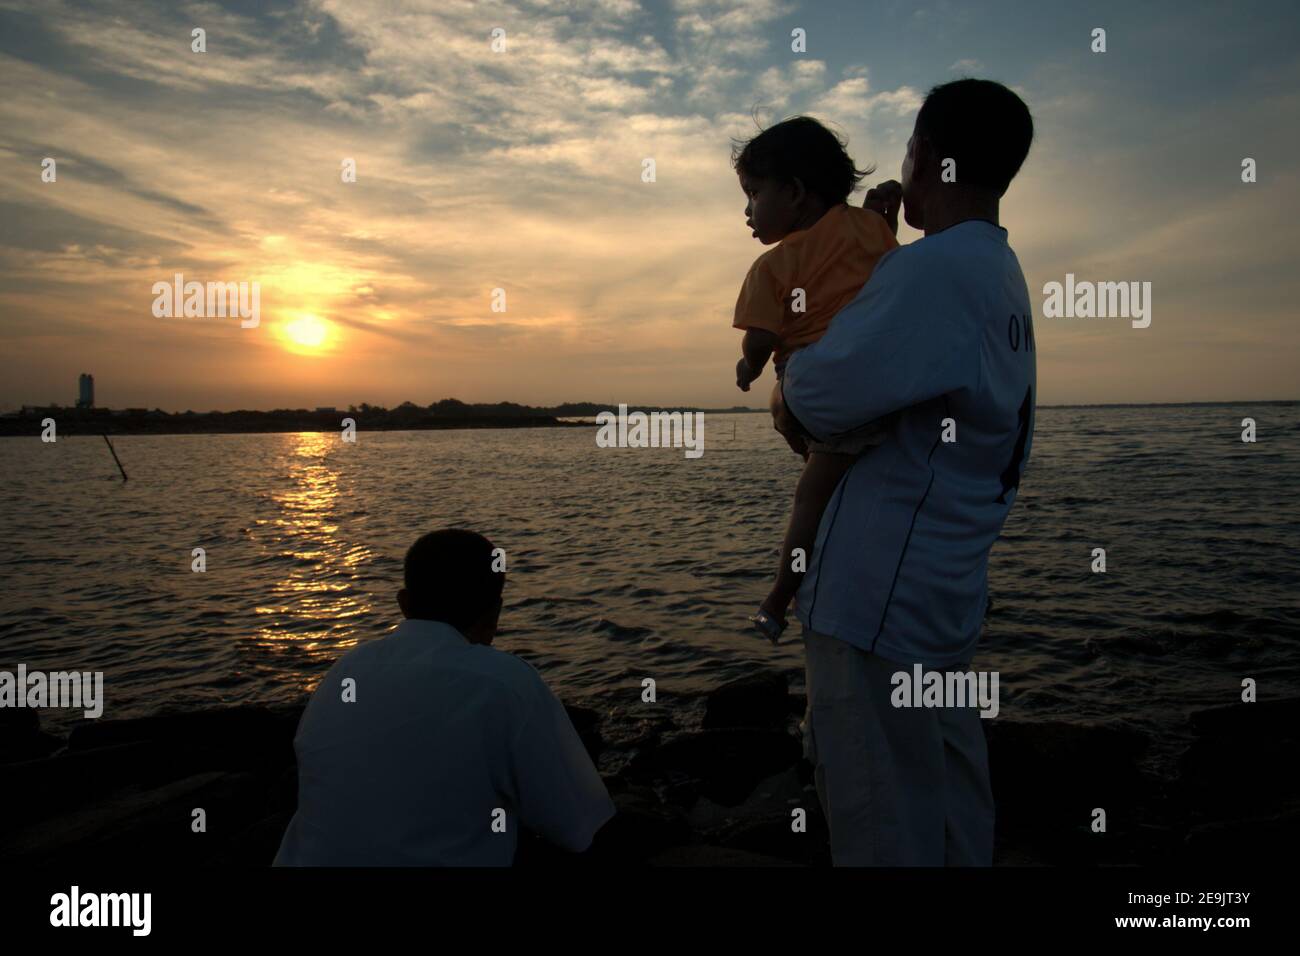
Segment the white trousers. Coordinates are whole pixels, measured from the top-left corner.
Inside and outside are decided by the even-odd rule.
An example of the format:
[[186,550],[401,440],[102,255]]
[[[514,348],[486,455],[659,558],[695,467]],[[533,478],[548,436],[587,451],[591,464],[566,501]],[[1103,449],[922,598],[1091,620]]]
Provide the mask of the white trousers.
[[833,863],[838,866],[989,866],[992,862],[994,815],[985,734],[977,708],[896,708],[890,704],[892,674],[911,667],[890,662],[837,639],[805,630],[808,707],[802,725],[805,755],[814,766],[816,789],[829,825]]

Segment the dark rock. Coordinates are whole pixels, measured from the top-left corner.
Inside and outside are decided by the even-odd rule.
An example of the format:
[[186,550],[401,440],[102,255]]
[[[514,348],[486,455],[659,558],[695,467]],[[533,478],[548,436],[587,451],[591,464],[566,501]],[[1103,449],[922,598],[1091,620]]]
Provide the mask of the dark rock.
[[296,764],[284,769],[270,789],[268,800],[269,809],[273,812],[291,814],[297,810],[298,794],[298,773]]
[[8,794],[7,813],[25,821],[37,820],[67,809],[103,801],[116,790],[148,784],[150,776],[158,783],[175,778],[171,767],[165,762],[160,763],[154,748],[138,743],[104,747],[92,751],[78,752],[65,751],[46,758],[0,765],[0,790]]
[[[1128,861],[1133,851],[1132,835],[1139,824],[1149,819],[1159,802],[1151,780],[1143,776],[1137,764],[1148,743],[1142,733],[1124,726],[990,720],[987,727],[991,780],[996,804],[999,853],[1015,855],[1024,846],[1041,847],[1044,862],[1076,864]],[[1106,810],[1107,833],[1091,832],[1093,808]]]
[[[7,794],[9,826],[21,835],[0,845],[0,860],[65,866],[128,859],[146,864],[268,866],[297,803],[297,771],[291,744],[302,707],[235,707],[130,720],[86,721],[55,755],[5,763],[10,741],[40,733],[35,711],[0,713],[0,791]],[[1180,762],[1178,782],[1157,781],[1139,770],[1147,739],[1128,726],[985,721],[998,815],[997,862],[1065,864],[1153,862],[1160,860],[1247,862],[1294,844],[1300,811],[1283,770],[1297,758],[1297,700],[1200,710],[1189,719],[1198,736]],[[585,707],[566,708],[592,759],[604,753],[605,770],[624,769],[605,780],[619,810],[586,854],[565,854],[521,833],[520,859],[540,865],[827,865],[828,835],[799,741],[785,729],[803,706],[780,672],[766,672],[721,686],[703,701],[705,730],[673,737],[671,721],[638,725],[640,735],[608,745],[601,735],[602,712]],[[208,834],[192,834],[189,812],[198,805],[208,811]],[[1089,827],[1093,807],[1106,809],[1108,833],[1095,835]],[[807,810],[807,833],[791,830],[791,809]],[[611,735],[625,725],[610,719]]]
[[[257,818],[264,795],[255,777],[250,774],[204,773],[149,790],[135,789],[121,791],[102,803],[94,803],[25,828],[4,845],[4,862],[56,867],[119,864],[124,860],[151,864],[202,864],[226,848],[231,838],[245,829]],[[207,833],[194,833],[192,828],[194,808],[205,810]]]
[[81,750],[113,744],[144,741],[172,742],[189,746],[225,747],[242,754],[250,747],[261,748],[291,743],[302,715],[303,707],[234,706],[186,712],[164,712],[144,718],[120,720],[100,720],[79,724],[69,739],[70,750]]
[[552,845],[526,829],[521,832],[514,863],[515,867],[534,868],[560,868],[580,866],[636,866],[644,864],[647,858],[668,846],[690,841],[693,836],[681,813],[661,802],[649,787],[623,784],[614,798],[617,812],[596,834],[590,847],[581,854],[568,853]]
[[1288,698],[1282,700],[1251,703],[1241,703],[1201,710],[1192,713],[1189,718],[1193,731],[1202,735],[1221,735],[1248,736],[1258,739],[1280,739],[1293,738],[1300,734],[1300,698]]
[[829,843],[829,832],[815,800],[808,809],[808,827],[806,832],[796,833],[791,829],[791,817],[787,814],[774,815],[763,819],[745,822],[718,836],[715,841],[726,847],[791,861],[806,866],[830,866],[832,861]]
[[600,716],[598,712],[589,708],[565,704],[565,708],[570,720],[594,763],[606,747],[599,729]]
[[782,728],[786,724],[790,711],[788,683],[784,674],[774,671],[767,671],[725,683],[708,694],[703,724],[704,729],[748,727]]
[[[815,790],[803,784],[799,764],[759,783],[746,801],[736,807],[724,808],[702,798],[693,809],[688,819],[706,843],[792,860],[804,865],[830,865],[829,833]],[[795,809],[804,810],[806,827],[798,833],[793,828]]]
[[258,821],[227,843],[210,861],[214,866],[265,867],[272,864],[292,816],[292,812],[280,812]]
[[1295,766],[1300,759],[1300,738],[1258,737],[1246,732],[1220,736],[1207,736],[1193,740],[1179,760],[1179,797],[1191,808],[1211,808],[1216,812],[1257,811],[1287,800],[1296,793],[1292,775],[1281,768]]
[[49,755],[63,746],[63,739],[40,730],[39,710],[28,708],[2,707],[0,711],[0,762],[12,762],[32,760]]
[[1241,820],[1203,824],[1193,827],[1186,840],[1187,857],[1199,864],[1225,864],[1254,867],[1264,864],[1288,866],[1293,862],[1295,848],[1300,842],[1300,805],[1293,804],[1282,812],[1248,817]]
[[653,750],[640,753],[629,765],[626,772],[630,779],[649,780],[660,779],[674,785],[694,785],[698,794],[724,806],[733,806],[744,801],[760,781],[794,765],[801,757],[802,749],[799,741],[785,732],[754,729],[705,730],[678,738]]
[[691,809],[688,819],[693,829],[710,838],[719,830],[740,822],[750,822],[775,815],[788,819],[795,808],[807,808],[810,803],[815,806],[817,802],[815,791],[804,786],[800,779],[799,768],[798,764],[759,782],[745,801],[733,806],[723,806],[701,797]]
[[595,709],[569,704],[563,704],[566,712],[576,731],[580,734],[597,728],[600,720],[599,714]]
[[616,816],[609,821],[596,837],[591,851],[594,859],[613,864],[639,864],[666,846],[689,842],[693,836],[688,823],[679,810],[660,801],[652,789],[646,786],[630,785],[613,797],[617,810]]
[[32,708],[0,707],[0,739],[6,739],[11,735],[17,736],[40,731],[39,710]]
[[801,758],[796,765],[796,770],[799,776],[800,783],[806,786],[815,785],[815,765],[802,755],[802,741],[801,744]]
[[[1279,772],[1278,768],[1294,766],[1300,758],[1300,697],[1283,700],[1235,704],[1193,712],[1188,719],[1197,736],[1179,759],[1179,796],[1194,813],[1200,826],[1215,824],[1214,815],[1226,814],[1259,818],[1275,813],[1290,803],[1295,791],[1290,774]],[[1189,847],[1207,845],[1205,836],[1189,841]]]
[[1067,806],[1105,807],[1105,801],[1124,800],[1140,787],[1141,775],[1136,762],[1146,750],[1147,738],[1138,731],[1119,725],[1086,725],[1047,721],[1034,723],[999,720],[986,721],[991,776],[996,804],[1001,808],[1013,808],[1038,815],[1056,816]]
[[274,777],[294,763],[293,740],[302,711],[301,707],[250,707],[240,706],[183,713],[165,713],[133,720],[104,720],[78,725],[69,739],[69,752],[77,753],[120,744],[136,744],[147,748],[149,766],[138,768],[147,783],[156,783],[162,773],[169,780],[204,771],[250,771]]
[[[143,719],[88,722],[75,728],[66,749],[46,759],[0,765],[0,787],[11,793],[10,813],[28,825],[49,821],[56,825],[83,812],[118,804],[132,795],[160,793],[186,779],[209,779],[209,775],[256,780],[256,787],[243,794],[248,804],[224,815],[225,820],[262,817],[276,809],[292,809],[288,802],[296,803],[296,777],[292,741],[299,714],[296,708],[232,708],[184,714],[164,714]],[[229,829],[207,833],[210,849],[231,835]]]
[[662,794],[664,802],[685,812],[697,803],[701,797],[701,781],[684,772],[674,770],[661,777],[656,777],[656,790]]

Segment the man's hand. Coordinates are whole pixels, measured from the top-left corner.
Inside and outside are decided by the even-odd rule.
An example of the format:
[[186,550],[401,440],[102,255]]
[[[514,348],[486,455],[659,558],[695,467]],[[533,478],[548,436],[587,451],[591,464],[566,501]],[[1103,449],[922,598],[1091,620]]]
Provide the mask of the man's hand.
[[779,384],[774,388],[770,398],[770,409],[773,420],[773,426],[782,436],[792,450],[806,461],[809,455],[805,438],[799,429],[797,423],[784,404],[782,393]]
[[737,385],[741,390],[746,392],[750,390],[750,385],[761,373],[761,369],[755,371],[750,365],[747,359],[743,356],[738,362],[736,368],[736,377]]
[[898,214],[902,200],[902,189],[901,184],[893,180],[887,180],[868,190],[863,202],[863,208],[877,212],[885,219],[892,232],[896,235],[898,228]]
[[775,427],[785,440],[790,449],[806,461],[809,459],[809,452],[806,438],[796,431],[782,431],[779,427]]

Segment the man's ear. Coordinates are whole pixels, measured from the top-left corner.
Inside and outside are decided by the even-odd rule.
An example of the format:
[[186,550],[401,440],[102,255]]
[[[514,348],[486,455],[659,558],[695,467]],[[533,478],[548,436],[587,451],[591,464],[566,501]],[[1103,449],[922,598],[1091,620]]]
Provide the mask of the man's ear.
[[404,618],[410,618],[410,609],[409,611],[410,600],[408,592],[404,587],[397,592],[397,602]]
[[471,625],[465,636],[471,643],[490,646],[494,640],[499,624],[499,619],[503,604],[503,600],[499,597],[494,604],[485,610],[478,620]]
[[929,181],[933,172],[938,169],[940,159],[936,157],[932,142],[923,135],[917,135],[914,140],[912,179],[924,182]]

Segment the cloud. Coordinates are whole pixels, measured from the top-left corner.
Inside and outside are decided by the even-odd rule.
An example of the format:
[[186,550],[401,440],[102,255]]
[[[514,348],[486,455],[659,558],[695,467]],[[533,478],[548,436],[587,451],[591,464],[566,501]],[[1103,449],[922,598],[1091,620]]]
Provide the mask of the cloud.
[[812,91],[818,91],[825,87],[826,64],[818,59],[794,59],[784,66],[773,66],[759,74],[754,84],[755,93],[764,103],[776,108],[783,106],[792,99]]
[[852,76],[840,81],[812,101],[812,110],[840,117],[843,121],[862,122],[878,112],[894,117],[905,116],[915,112],[920,107],[923,97],[913,88],[905,86],[899,89],[872,93],[867,76]]
[[[743,273],[761,249],[749,237],[730,157],[731,140],[792,112],[813,113],[848,134],[854,159],[895,177],[923,83],[947,75],[926,44],[945,29],[962,35],[947,48],[981,51],[980,17],[938,5],[923,26],[910,25],[906,4],[895,8],[906,66],[866,44],[823,45],[813,11],[774,1],[677,0],[649,7],[620,0],[496,4],[402,0],[229,0],[181,6],[154,0],[113,7],[52,0],[0,8],[0,52],[8,86],[0,105],[0,175],[7,185],[0,223],[0,329],[6,357],[0,402],[43,400],[74,358],[120,389],[121,404],[168,405],[166,389],[202,387],[207,398],[178,390],[194,407],[392,402],[391,390],[537,402],[576,397],[573,383],[632,400],[732,403],[726,372],[738,344],[729,319]],[[1041,137],[1004,207],[1032,284],[1070,265],[1099,271],[1141,260],[1159,264],[1164,309],[1246,297],[1272,330],[1286,291],[1285,270],[1248,229],[1252,214],[1289,241],[1292,230],[1272,215],[1288,197],[1295,134],[1275,121],[1295,105],[1275,91],[1295,89],[1294,69],[1265,61],[1251,75],[1249,104],[1226,87],[1187,115],[1109,74],[1082,76],[1077,62],[1047,50],[1021,70],[1006,56],[996,61],[1034,109]],[[269,338],[179,321],[160,328],[148,312],[149,284],[178,270],[202,279],[261,280],[267,324],[308,310],[337,325],[339,349],[327,357],[286,356]],[[1258,191],[1186,206],[1198,188],[1240,189],[1221,175],[1246,147],[1261,158]],[[819,40],[816,57],[791,53],[788,31],[796,14]],[[1219,220],[1231,229],[1233,249],[1195,238]],[[58,183],[39,181],[41,156],[59,159]],[[190,53],[190,28],[208,30],[208,53]],[[1171,283],[1184,262],[1200,300]],[[1045,386],[1067,377],[1044,349]],[[509,313],[490,312],[489,292],[507,289]],[[342,159],[356,160],[358,182],[341,182]],[[507,31],[504,54],[490,47],[493,27]],[[641,181],[644,159],[655,159],[656,182]],[[984,67],[967,57],[946,72]]]

